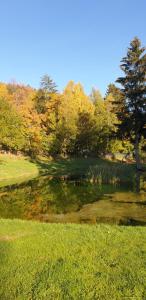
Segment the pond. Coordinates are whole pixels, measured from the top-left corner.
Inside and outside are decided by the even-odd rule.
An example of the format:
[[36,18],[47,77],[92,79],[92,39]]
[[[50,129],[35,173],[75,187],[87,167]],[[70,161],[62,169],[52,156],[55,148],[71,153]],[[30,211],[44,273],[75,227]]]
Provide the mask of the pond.
[[1,188],[0,191],[0,218],[15,218],[31,220],[37,220],[46,222],[65,223],[88,223],[92,224],[99,223],[106,223],[124,225],[146,225],[146,182],[144,174],[142,177],[138,176],[138,181],[127,184],[104,184],[94,183],[84,178],[67,178],[63,177],[59,178],[55,178],[47,176],[43,176],[33,180],[17,185],[13,185]]

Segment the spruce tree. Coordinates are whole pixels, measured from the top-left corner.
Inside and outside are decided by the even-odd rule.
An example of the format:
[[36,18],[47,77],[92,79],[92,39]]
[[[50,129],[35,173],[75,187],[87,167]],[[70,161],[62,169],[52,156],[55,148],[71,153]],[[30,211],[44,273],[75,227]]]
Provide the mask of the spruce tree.
[[120,106],[120,110],[118,114],[119,120],[120,120],[119,129],[122,134],[122,136],[130,139],[134,146],[135,157],[137,169],[139,170],[141,169],[140,160],[139,147],[142,136],[145,135],[146,127],[146,58],[145,47],[141,47],[141,43],[138,38],[134,38],[131,42],[127,52],[127,56],[122,59],[121,69],[126,75],[117,79],[117,82],[122,85],[121,91],[122,95],[122,101]]
[[46,74],[41,78],[41,90],[42,88],[45,92],[50,93],[57,93],[57,87],[54,81]]

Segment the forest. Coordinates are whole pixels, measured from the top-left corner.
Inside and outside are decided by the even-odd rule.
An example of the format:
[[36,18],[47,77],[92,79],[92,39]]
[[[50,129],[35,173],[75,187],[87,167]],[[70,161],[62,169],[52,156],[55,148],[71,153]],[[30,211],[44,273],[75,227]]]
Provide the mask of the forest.
[[107,87],[106,95],[103,97],[98,89],[92,88],[90,95],[86,95],[82,84],[70,80],[62,92],[58,91],[56,84],[50,76],[46,74],[41,77],[40,86],[38,89],[15,82],[6,83],[0,82],[0,152],[22,153],[34,158],[39,155],[43,156],[62,157],[80,156],[84,157],[95,156],[101,156],[121,154],[131,159],[136,159],[137,167],[140,168],[140,156],[143,157],[146,146],[145,138],[146,134],[146,87],[145,83],[146,77],[146,58],[145,49],[138,38],[134,38],[131,42],[126,55],[121,62],[121,68],[124,73],[123,77],[117,78],[116,83],[110,83]]

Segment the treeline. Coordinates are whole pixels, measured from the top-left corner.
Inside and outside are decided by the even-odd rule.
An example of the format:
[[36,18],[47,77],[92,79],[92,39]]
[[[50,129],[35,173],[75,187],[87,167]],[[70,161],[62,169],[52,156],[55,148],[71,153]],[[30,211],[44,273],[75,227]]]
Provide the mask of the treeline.
[[[65,157],[73,155],[77,156],[104,155],[107,153],[124,152],[131,152],[134,146],[131,137],[136,137],[136,132],[137,124],[131,125],[133,120],[136,122],[135,112],[132,110],[135,104],[137,109],[142,107],[141,116],[139,113],[137,121],[141,119],[146,108],[145,103],[145,98],[140,98],[138,87],[139,78],[135,79],[130,86],[128,80],[124,90],[117,87],[113,84],[109,84],[104,100],[98,90],[92,89],[90,96],[86,95],[82,86],[80,83],[69,82],[62,93],[58,93],[56,85],[52,79],[47,75],[42,77],[39,89],[35,89],[29,86],[25,86],[17,83],[0,83],[0,150],[10,151],[16,153],[20,151],[34,157],[38,155],[47,155],[56,156],[61,155]],[[135,39],[131,44],[131,48],[134,54],[140,47],[139,39]],[[128,86],[132,92],[134,87],[133,82],[137,82],[135,94],[139,102],[136,102],[133,95],[128,94]],[[138,142],[142,147],[144,144],[144,137],[140,130],[140,138]],[[145,81],[146,67],[144,70],[144,87]],[[119,79],[120,84],[124,84],[124,80]],[[142,125],[144,128],[145,120]],[[132,64],[132,71],[134,69]]]
[[117,131],[115,124],[117,121],[116,115],[112,111],[112,107],[114,86],[109,86],[107,95],[104,100],[98,90],[93,89],[90,96],[86,95],[80,83],[76,84],[71,80],[61,94],[57,91],[55,83],[51,80],[49,76],[45,75],[41,81],[40,89],[37,90],[30,87],[14,83],[5,84],[0,82],[0,144],[1,150],[5,150],[14,152],[21,151],[31,156],[35,156],[39,154],[44,155],[61,155],[65,156],[74,155],[88,155],[110,152],[114,146],[118,141],[113,138],[113,133]]

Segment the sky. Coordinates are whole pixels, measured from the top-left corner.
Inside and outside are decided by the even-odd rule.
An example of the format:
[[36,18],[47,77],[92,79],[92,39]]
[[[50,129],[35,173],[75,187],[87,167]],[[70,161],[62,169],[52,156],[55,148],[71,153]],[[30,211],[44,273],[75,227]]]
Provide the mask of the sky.
[[108,84],[113,82],[121,75],[120,64],[121,59],[125,55],[130,42],[135,36],[139,37],[143,45],[146,45],[146,0],[0,0],[0,81],[7,82],[14,80],[20,83],[28,84],[34,87],[38,88],[40,83],[40,78],[47,73],[56,83],[60,91],[62,91],[70,79],[81,83],[84,87],[86,93],[90,94],[92,86],[99,89],[103,95],[106,91]]

